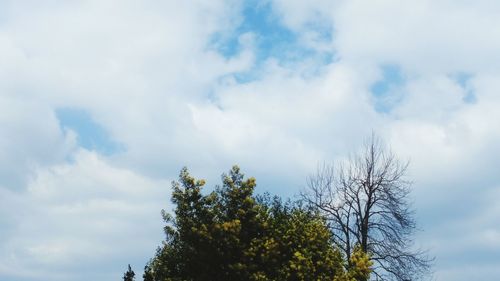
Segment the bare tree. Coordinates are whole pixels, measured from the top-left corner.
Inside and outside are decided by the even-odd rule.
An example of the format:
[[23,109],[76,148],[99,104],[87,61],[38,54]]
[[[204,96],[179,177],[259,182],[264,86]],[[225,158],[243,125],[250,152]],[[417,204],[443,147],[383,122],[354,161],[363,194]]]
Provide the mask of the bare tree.
[[386,149],[377,136],[373,135],[371,139],[366,143],[362,152],[335,166],[325,164],[319,167],[316,173],[308,178],[306,191],[302,193],[302,197],[312,206],[320,211],[327,219],[335,238],[335,242],[348,258],[356,245],[360,245],[365,252],[369,253],[374,264],[372,277],[376,280],[397,280],[401,281],[418,280],[429,271],[432,260],[427,257],[425,252],[414,249],[412,236],[416,228],[415,220],[409,197],[411,182],[404,178],[409,162],[400,162],[393,153]]

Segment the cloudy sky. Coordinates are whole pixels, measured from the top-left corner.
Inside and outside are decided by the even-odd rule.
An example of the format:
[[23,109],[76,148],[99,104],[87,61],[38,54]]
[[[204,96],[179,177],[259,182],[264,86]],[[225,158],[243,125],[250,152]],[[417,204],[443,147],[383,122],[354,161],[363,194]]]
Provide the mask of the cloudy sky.
[[259,192],[265,191],[291,197],[304,187],[306,176],[314,171],[318,163],[337,161],[356,151],[373,130],[402,158],[412,161],[408,175],[413,182],[413,198],[420,229],[415,241],[436,257],[434,279],[441,281],[492,280],[500,276],[500,35],[500,1],[439,0],[406,1],[262,0],[239,1],[233,0],[154,1],[110,0],[68,1],[0,0],[0,280],[47,281],[119,280],[129,263],[139,273],[163,238],[160,210],[169,207],[170,181],[187,165],[195,176],[207,179],[209,187],[218,183],[220,174],[238,163],[246,174],[257,178]]

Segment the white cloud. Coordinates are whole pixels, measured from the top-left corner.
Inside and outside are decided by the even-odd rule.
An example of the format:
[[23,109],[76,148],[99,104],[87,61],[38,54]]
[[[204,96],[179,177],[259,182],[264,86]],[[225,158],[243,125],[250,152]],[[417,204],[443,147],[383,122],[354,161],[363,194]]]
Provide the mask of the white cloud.
[[0,159],[0,187],[15,189],[23,188],[34,168],[40,165],[48,165],[64,161],[65,157],[75,148],[75,137],[69,132],[65,134],[61,132],[56,118],[49,105],[40,101],[26,100],[21,92],[19,97],[0,96],[0,106],[1,110],[0,117],[0,150],[2,151]]
[[[339,59],[337,64],[350,67],[367,90],[378,78],[374,69],[389,64],[399,66],[406,81],[395,90],[403,98],[390,112],[381,114],[382,124],[365,119],[367,126],[374,126],[392,145],[397,154],[411,160],[410,178],[414,181],[416,205],[421,223],[425,230],[417,242],[434,246],[431,253],[436,255],[436,279],[443,280],[490,279],[499,274],[495,266],[498,262],[491,254],[491,250],[479,241],[488,241],[496,246],[497,230],[486,217],[495,221],[498,211],[487,206],[498,205],[493,200],[484,200],[483,195],[499,191],[496,183],[500,180],[497,169],[500,152],[495,144],[499,142],[498,107],[500,102],[497,67],[500,62],[496,53],[499,43],[498,27],[500,23],[494,13],[498,3],[491,1],[461,2],[453,1],[425,1],[406,3],[395,1],[338,1],[327,10],[322,4],[315,5],[284,4],[277,0],[291,28],[300,31],[308,21],[314,20],[312,11],[318,11],[331,20],[334,27],[333,44]],[[465,89],[449,76],[460,72],[473,74]],[[471,104],[463,101],[466,91],[471,91],[478,101]],[[370,97],[367,91],[360,96]],[[363,113],[367,111],[352,105]]]
[[0,260],[0,275],[12,278],[25,276],[31,280],[71,280],[102,279],[107,278],[109,273],[119,275],[128,262],[139,268],[151,256],[163,237],[160,210],[164,208],[168,209],[169,181],[154,181],[129,171],[112,167],[102,158],[94,153],[79,149],[75,156],[74,163],[63,164],[39,169],[25,192],[3,192],[2,217],[9,214],[13,226],[2,240]]
[[[212,36],[230,36],[242,20],[242,4],[231,1],[138,2],[134,1],[28,2],[12,1],[0,13],[0,133],[1,250],[0,276],[50,276],[50,280],[81,280],[87,272],[106,279],[117,278],[131,258],[139,271],[161,234],[161,223],[158,212],[167,203],[168,187],[165,181],[174,177],[182,166],[187,165],[198,175],[208,177],[210,185],[217,183],[217,176],[233,164],[240,164],[247,174],[257,177],[259,188],[287,195],[295,193],[318,162],[341,158],[358,147],[373,128],[390,142],[398,155],[412,159],[411,178],[415,180],[415,194],[419,217],[427,228],[424,238],[432,238],[438,260],[437,275],[442,280],[457,280],[453,276],[479,277],[461,266],[448,267],[447,262],[456,261],[458,265],[473,263],[473,258],[460,260],[445,251],[455,243],[466,253],[476,237],[496,245],[498,230],[483,217],[496,219],[499,211],[494,208],[469,208],[453,206],[470,202],[494,207],[494,202],[485,200],[480,193],[497,194],[498,158],[500,91],[497,53],[500,43],[496,1],[422,1],[402,4],[396,1],[272,1],[272,7],[284,24],[297,33],[299,44],[320,51],[334,51],[336,61],[328,66],[311,58],[288,63],[269,58],[256,62],[259,35],[250,31],[238,37],[243,50],[229,59],[218,53]],[[62,130],[54,112],[59,107],[79,108],[90,114],[126,150],[107,157],[77,148],[76,132]],[[405,81],[394,90],[403,98],[389,112],[377,113],[370,87],[382,78],[381,65],[396,65],[401,71]],[[257,72],[255,80],[239,83],[233,73]],[[457,73],[472,74],[465,88],[452,78]],[[332,40],[320,36],[323,28],[333,27]],[[476,103],[463,102],[467,91],[473,91]],[[458,234],[448,241],[450,228]],[[494,272],[488,264],[484,272]]]
[[337,30],[335,44],[339,52],[344,59],[365,63],[399,63],[412,70],[433,73],[467,70],[474,72],[495,69],[491,58],[496,56],[495,51],[500,43],[498,32],[499,23],[493,11],[498,4],[491,1],[478,1],[473,3],[450,1],[421,1],[409,3],[388,0],[368,3],[361,1],[344,1],[334,12],[334,24]]

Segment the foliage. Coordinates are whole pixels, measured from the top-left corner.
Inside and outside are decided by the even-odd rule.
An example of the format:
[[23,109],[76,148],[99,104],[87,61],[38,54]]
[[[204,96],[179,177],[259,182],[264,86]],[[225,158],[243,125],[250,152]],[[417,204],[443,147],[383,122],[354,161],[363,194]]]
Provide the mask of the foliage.
[[152,270],[149,265],[146,265],[144,269],[143,277],[143,281],[154,281],[154,276]]
[[135,273],[134,272],[131,268],[130,263],[128,266],[128,269],[124,274],[123,280],[126,281],[134,281],[135,277]]
[[372,269],[373,262],[368,254],[364,252],[360,245],[356,245],[351,256],[349,260],[350,265],[347,272],[347,276],[352,280],[360,281],[364,280],[368,280]]
[[279,198],[275,196],[272,200],[268,198],[260,201],[268,217],[265,222],[268,226],[266,235],[257,241],[260,246],[266,248],[260,251],[256,251],[255,256],[259,255],[263,260],[263,265],[261,273],[268,278],[263,280],[332,280],[332,277],[343,272],[341,252],[332,246],[331,235],[325,221],[309,210],[303,208],[299,205],[288,202],[283,204]]
[[370,255],[364,252],[360,246],[361,245],[356,245],[350,258],[346,263],[349,264],[346,271],[343,271],[342,274],[337,275],[332,281],[363,281],[368,280],[372,271],[372,267],[373,263],[370,258]]
[[[284,203],[277,197],[253,195],[256,184],[254,177],[245,179],[239,168],[235,165],[229,173],[222,176],[222,186],[205,195],[201,192],[205,182],[192,177],[185,168],[181,170],[179,182],[173,182],[172,202],[175,206],[174,217],[163,211],[163,216],[167,224],[165,228],[166,240],[146,267],[144,276],[156,281],[230,281],[234,280],[279,281],[333,280],[337,276],[346,276],[345,265],[341,253],[332,242],[332,235],[324,219],[320,218],[317,213],[298,204],[289,202]],[[352,264],[369,265],[362,257],[355,256]],[[361,268],[359,275],[367,271]]]

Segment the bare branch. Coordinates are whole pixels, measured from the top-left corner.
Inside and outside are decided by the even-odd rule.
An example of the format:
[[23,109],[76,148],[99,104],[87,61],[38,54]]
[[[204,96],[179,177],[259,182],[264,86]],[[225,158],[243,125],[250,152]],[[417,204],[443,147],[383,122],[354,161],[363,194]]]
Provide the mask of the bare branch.
[[432,262],[423,251],[414,250],[412,237],[416,226],[409,198],[411,182],[405,178],[409,162],[400,162],[393,153],[384,146],[380,139],[373,135],[371,139],[366,143],[361,153],[350,158],[347,162],[339,163],[335,166],[324,164],[318,167],[316,173],[307,179],[307,189],[301,194],[304,201],[317,210],[327,219],[336,242],[347,257],[351,256],[351,250],[357,243],[370,255],[375,263],[373,275],[378,280],[416,280],[428,272]]

